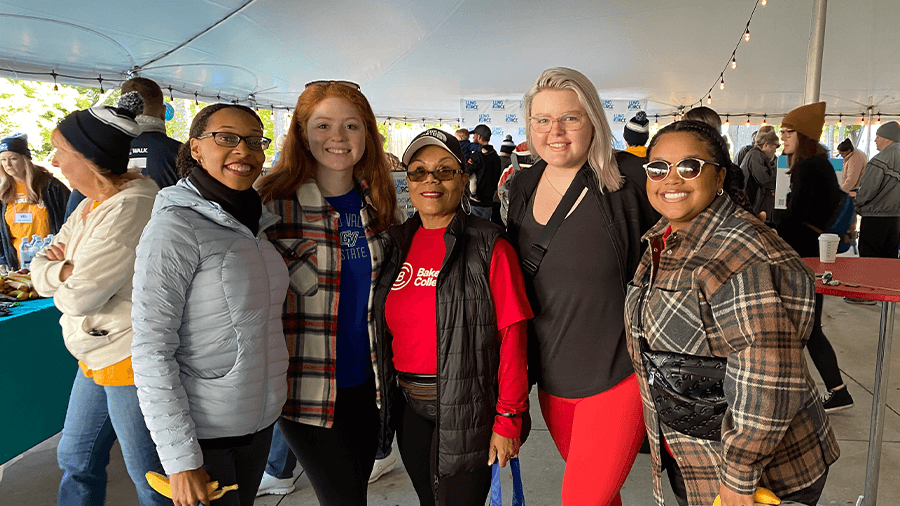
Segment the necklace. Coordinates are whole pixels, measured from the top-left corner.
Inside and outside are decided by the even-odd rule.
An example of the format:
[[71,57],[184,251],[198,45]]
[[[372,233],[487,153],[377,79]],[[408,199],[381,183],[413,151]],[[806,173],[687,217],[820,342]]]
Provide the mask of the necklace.
[[[564,195],[564,192],[559,191],[559,189],[552,183],[551,178],[546,172],[543,175],[544,178],[555,192],[561,197],[565,196]],[[568,183],[571,184],[571,178]]]

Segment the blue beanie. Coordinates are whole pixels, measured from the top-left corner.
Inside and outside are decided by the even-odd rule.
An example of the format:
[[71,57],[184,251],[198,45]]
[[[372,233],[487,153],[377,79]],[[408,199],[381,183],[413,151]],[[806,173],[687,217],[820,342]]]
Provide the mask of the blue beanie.
[[87,109],[70,113],[56,127],[74,149],[101,168],[118,175],[126,173],[128,167],[131,141],[141,133],[141,128],[135,121],[135,113],[131,110],[120,107],[112,107],[100,105]]
[[30,150],[28,146],[27,135],[23,133],[17,133],[4,138],[0,139],[0,153],[7,151],[11,151],[22,155],[30,159],[32,158]]

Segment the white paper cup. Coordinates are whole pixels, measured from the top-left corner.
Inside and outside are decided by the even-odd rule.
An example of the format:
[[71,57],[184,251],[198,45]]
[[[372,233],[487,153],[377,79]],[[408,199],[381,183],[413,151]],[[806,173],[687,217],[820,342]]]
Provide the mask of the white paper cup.
[[834,234],[821,234],[819,237],[819,241],[820,263],[834,263],[840,239],[838,235]]

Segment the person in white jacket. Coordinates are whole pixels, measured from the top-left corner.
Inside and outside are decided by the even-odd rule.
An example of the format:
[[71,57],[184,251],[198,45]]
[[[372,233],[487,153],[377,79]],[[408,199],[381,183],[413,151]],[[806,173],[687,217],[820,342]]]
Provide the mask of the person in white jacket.
[[133,294],[133,363],[140,404],[163,466],[170,479],[173,503],[177,506],[209,505],[207,483],[214,479],[224,486],[238,483],[239,489],[215,501],[215,506],[252,505],[264,471],[274,425],[286,399],[288,355],[282,328],[281,314],[288,287],[288,272],[283,258],[262,234],[280,218],[264,211],[259,194],[252,187],[262,168],[270,139],[263,136],[263,125],[254,111],[244,106],[216,103],[201,110],[192,122],[189,142],[183,145],[175,162],[183,179],[159,192],[151,218],[138,245]]
[[[53,296],[55,305],[63,313],[60,321],[66,346],[79,362],[57,451],[58,465],[64,471],[58,493],[58,505],[97,505],[105,502],[109,454],[115,440],[119,440],[129,475],[135,485],[141,506],[166,504],[167,500],[150,488],[145,478],[145,472],[162,470],[148,430],[141,415],[132,370],[131,292],[135,251],[141,232],[148,221],[158,188],[152,180],[127,171],[131,139],[141,132],[132,112],[121,108],[100,106],[68,114],[51,135],[51,142],[57,150],[51,165],[59,168],[70,184],[87,196],[65,223],[50,245],[38,254],[31,264],[34,286],[42,296]],[[141,100],[134,94],[122,100]]]

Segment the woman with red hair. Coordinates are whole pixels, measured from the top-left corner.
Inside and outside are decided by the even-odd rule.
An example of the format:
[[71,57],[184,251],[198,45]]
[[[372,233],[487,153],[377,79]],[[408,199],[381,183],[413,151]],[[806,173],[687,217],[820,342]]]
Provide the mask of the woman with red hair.
[[288,397],[279,423],[282,433],[308,475],[321,505],[366,505],[367,482],[374,463],[380,425],[378,408],[382,399],[375,358],[374,323],[370,293],[381,268],[387,227],[397,223],[395,192],[378,134],[374,113],[357,85],[346,81],[316,81],[308,84],[297,102],[282,153],[271,174],[262,179],[257,188],[266,207],[283,220],[267,230],[268,237],[282,255],[290,271],[290,284],[282,318],[290,357],[288,376]]

